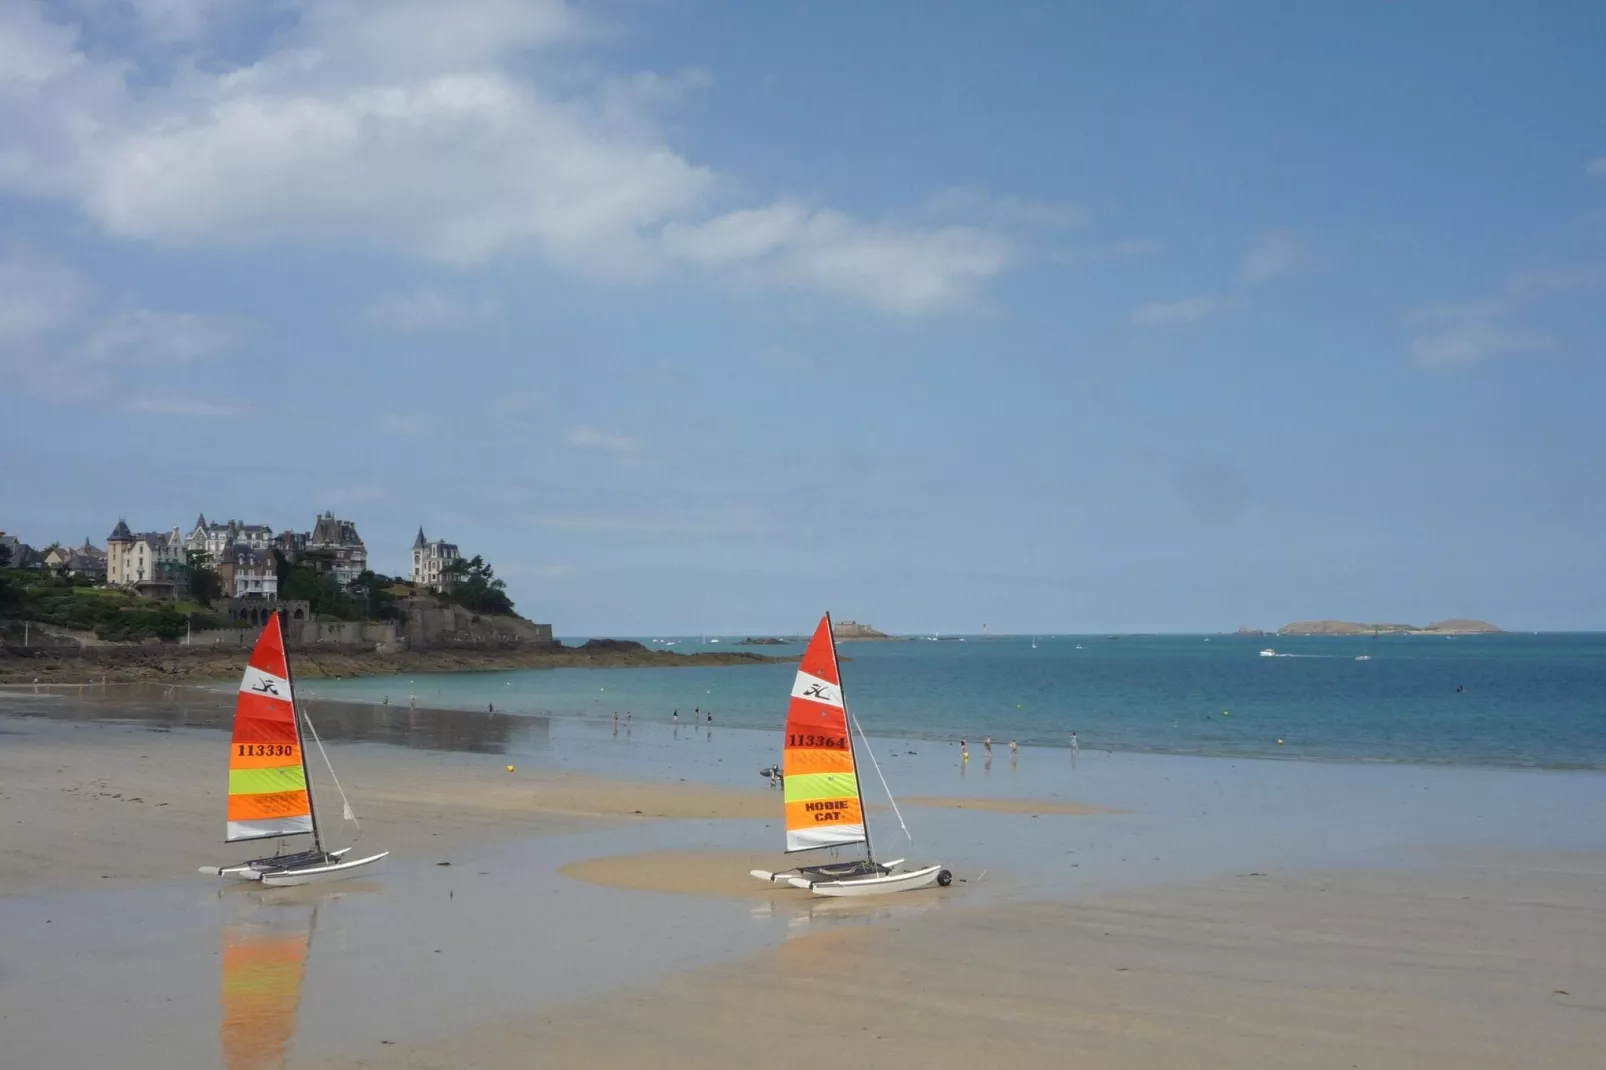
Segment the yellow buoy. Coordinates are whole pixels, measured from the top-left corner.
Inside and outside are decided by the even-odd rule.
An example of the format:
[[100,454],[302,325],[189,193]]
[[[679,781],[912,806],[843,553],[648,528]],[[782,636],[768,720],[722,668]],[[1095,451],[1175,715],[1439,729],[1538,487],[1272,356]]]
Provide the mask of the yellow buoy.
[[1284,745],[1284,740],[1282,739],[1278,739],[1276,743],[1280,746]]
[[507,772],[511,773],[515,771],[515,765],[510,764],[506,766]]

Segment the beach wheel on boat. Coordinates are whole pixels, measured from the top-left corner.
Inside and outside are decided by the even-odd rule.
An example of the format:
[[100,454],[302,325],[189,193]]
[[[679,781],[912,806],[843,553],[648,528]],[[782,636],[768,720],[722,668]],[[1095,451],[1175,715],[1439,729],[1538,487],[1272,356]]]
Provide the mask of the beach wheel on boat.
[[939,872],[937,879],[938,886],[946,887],[952,884],[953,876],[951,871],[944,869]]

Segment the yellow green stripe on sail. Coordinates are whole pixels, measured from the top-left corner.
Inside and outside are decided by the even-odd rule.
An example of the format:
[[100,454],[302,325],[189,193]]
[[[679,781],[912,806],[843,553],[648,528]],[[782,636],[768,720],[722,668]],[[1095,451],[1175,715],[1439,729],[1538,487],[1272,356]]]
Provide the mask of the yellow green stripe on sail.
[[306,786],[305,771],[300,763],[276,768],[230,769],[228,793],[232,795],[250,794],[250,795],[304,790]]
[[786,777],[784,781],[784,799],[788,803],[852,798],[856,800],[858,793],[857,780],[855,774],[838,772],[795,775]]

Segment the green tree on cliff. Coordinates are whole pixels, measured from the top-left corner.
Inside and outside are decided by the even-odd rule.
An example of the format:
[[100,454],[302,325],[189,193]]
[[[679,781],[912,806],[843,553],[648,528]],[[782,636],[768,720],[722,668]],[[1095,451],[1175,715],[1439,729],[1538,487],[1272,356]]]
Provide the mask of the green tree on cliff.
[[479,554],[470,559],[458,559],[444,568],[443,573],[450,581],[443,596],[445,600],[461,605],[477,613],[493,613],[512,614],[513,602],[506,593],[504,581],[495,578],[493,569]]

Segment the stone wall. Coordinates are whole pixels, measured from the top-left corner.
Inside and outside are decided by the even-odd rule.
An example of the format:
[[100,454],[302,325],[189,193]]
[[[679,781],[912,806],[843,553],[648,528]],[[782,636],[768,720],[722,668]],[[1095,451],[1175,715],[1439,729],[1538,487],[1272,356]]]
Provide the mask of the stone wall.
[[481,616],[457,605],[437,605],[426,599],[409,599],[404,603],[407,611],[405,637],[411,649],[422,649],[432,646],[458,644],[549,644],[553,641],[551,625],[529,623],[515,618]]
[[397,622],[352,622],[315,620],[291,626],[287,631],[292,645],[306,646],[394,644],[401,635]]

